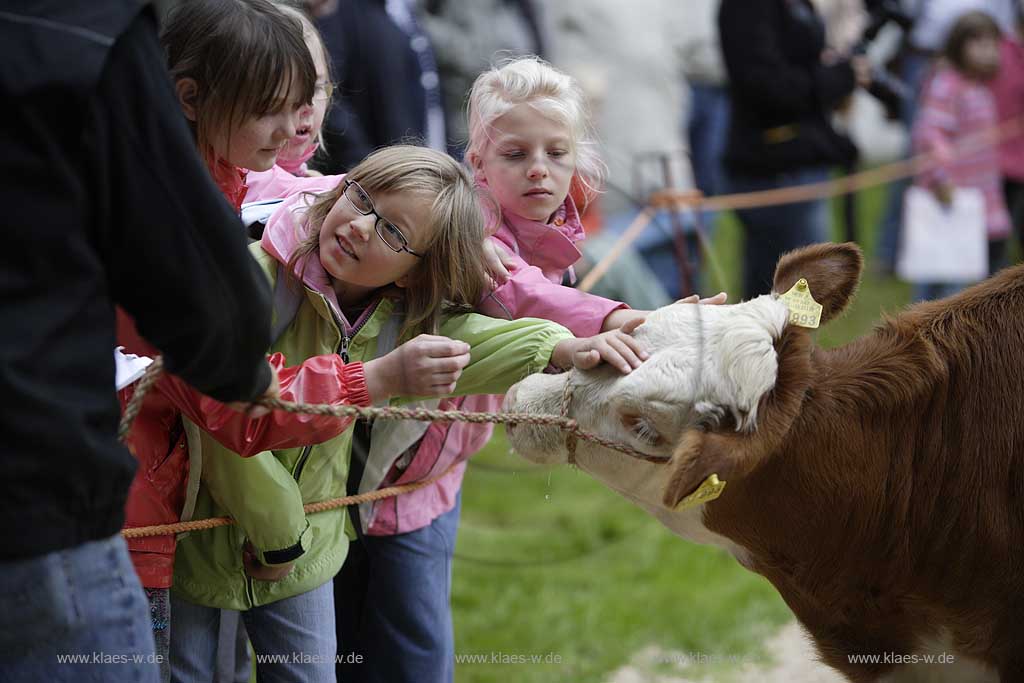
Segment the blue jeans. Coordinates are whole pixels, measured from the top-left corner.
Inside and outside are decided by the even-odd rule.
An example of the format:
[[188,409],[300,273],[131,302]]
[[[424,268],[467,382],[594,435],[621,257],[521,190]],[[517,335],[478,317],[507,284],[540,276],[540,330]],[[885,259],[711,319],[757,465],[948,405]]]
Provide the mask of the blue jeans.
[[[148,602],[132,565],[124,540],[118,535],[25,560],[0,563],[0,681],[93,682],[135,682],[158,683],[160,672],[155,652]],[[68,656],[75,656],[76,661],[66,661]]]
[[[451,683],[454,672],[454,640],[450,607],[451,569],[462,496],[454,508],[420,530],[393,536],[367,536],[351,544],[345,564],[335,579],[335,597],[341,665],[337,669],[337,680],[349,683]],[[356,656],[361,656],[361,664],[351,663]]]
[[160,683],[170,683],[170,596],[168,588],[144,588],[149,605],[152,631],[154,639],[155,651],[160,659]]
[[[691,162],[696,187],[708,196],[725,193],[725,173],[721,161],[726,145],[731,114],[731,103],[727,87],[692,83],[690,105],[686,125],[686,133],[689,141]],[[715,215],[711,210],[703,213],[703,225],[710,230],[714,223]]]
[[[240,613],[256,656],[256,672],[259,683],[334,683],[336,648],[332,581],[328,581],[311,591]],[[213,680],[217,662],[218,629],[221,616],[221,609],[197,605],[180,598],[173,591],[171,596],[174,627],[171,632],[171,658],[172,680],[178,683],[195,683]]]
[[969,283],[960,283],[946,282],[944,283],[916,283],[913,287],[912,297],[914,302],[919,302],[944,298],[951,296],[963,290]]
[[[776,266],[780,257],[788,251],[810,244],[829,241],[827,203],[824,199],[805,202],[736,210],[744,229],[743,298],[748,299],[771,291]],[[730,192],[751,192],[819,182],[827,180],[827,170],[820,168],[812,168],[762,177],[730,175]]]
[[[647,267],[660,284],[671,301],[699,292],[703,286],[701,278],[702,250],[697,236],[693,212],[679,212],[676,217],[681,223],[685,240],[687,261],[692,280],[688,291],[683,291],[679,262],[677,258],[674,237],[675,225],[673,217],[668,211],[658,211],[650,223],[633,243],[632,248],[640,255]],[[605,220],[605,228],[602,234],[617,239],[638,214],[626,212],[609,215]],[[702,223],[702,235],[710,241],[710,225]]]

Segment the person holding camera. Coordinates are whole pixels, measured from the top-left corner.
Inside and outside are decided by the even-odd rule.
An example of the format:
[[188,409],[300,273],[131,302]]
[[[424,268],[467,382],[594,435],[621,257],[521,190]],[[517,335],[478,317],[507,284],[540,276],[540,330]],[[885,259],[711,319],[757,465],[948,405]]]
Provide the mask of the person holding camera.
[[[851,140],[831,127],[831,113],[843,105],[856,88],[870,86],[872,70],[866,56],[846,57],[825,49],[825,26],[810,0],[722,0],[719,16],[721,44],[729,78],[733,109],[725,160],[732,192],[751,192],[825,181],[829,166],[853,164],[858,152]],[[774,267],[780,255],[801,245],[828,240],[826,201],[815,201],[737,210],[745,232],[743,286],[744,299],[770,291]]]

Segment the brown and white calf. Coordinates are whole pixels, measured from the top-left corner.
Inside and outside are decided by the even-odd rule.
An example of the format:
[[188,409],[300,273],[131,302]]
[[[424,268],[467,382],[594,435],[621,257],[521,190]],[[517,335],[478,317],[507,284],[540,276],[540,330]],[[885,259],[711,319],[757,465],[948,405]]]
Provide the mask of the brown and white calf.
[[[916,305],[881,323],[870,335],[829,351],[815,346],[809,330],[789,324],[787,306],[777,296],[805,277],[826,321],[842,311],[855,293],[863,260],[855,245],[818,245],[786,254],[777,267],[773,293],[734,306],[671,305],[652,313],[636,333],[653,355],[627,377],[610,370],[529,376],[508,392],[506,410],[558,414],[567,378],[573,383],[570,413],[585,428],[665,460],[665,464],[650,463],[586,442],[578,443],[577,465],[647,510],[682,538],[727,548],[745,567],[768,578],[810,633],[824,661],[856,682],[919,680],[925,670],[909,658],[927,653],[954,655],[956,663],[935,667],[928,680],[1024,681],[1024,287],[1024,266],[1014,267],[952,298]],[[564,435],[554,429],[521,425],[509,430],[517,452],[536,462],[566,462]],[[713,472],[728,483],[719,499],[682,511],[675,506]],[[877,655],[878,662],[854,661],[859,655]]]

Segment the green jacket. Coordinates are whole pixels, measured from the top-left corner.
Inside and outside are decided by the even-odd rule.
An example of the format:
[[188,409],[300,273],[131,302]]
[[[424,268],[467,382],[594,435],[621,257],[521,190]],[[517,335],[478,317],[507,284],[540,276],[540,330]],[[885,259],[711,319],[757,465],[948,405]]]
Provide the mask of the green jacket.
[[[177,596],[201,605],[242,610],[301,594],[331,580],[341,567],[348,551],[345,508],[305,516],[303,504],[345,496],[353,430],[349,429],[337,437],[315,446],[263,452],[243,459],[203,433],[200,438],[202,473],[193,519],[230,515],[238,524],[188,534],[178,543],[173,589]],[[471,361],[458,380],[455,395],[500,394],[526,375],[544,370],[557,343],[573,336],[559,324],[529,318],[505,321],[470,313],[450,316],[443,324],[439,334],[467,342],[471,347]],[[344,338],[324,296],[308,287],[294,320],[270,350],[283,353],[292,365],[313,356],[337,353]],[[273,550],[290,548],[299,542],[304,550],[288,577],[276,582],[255,581],[246,575],[241,561],[243,544],[248,538],[266,564],[274,564]],[[347,345],[351,362],[372,360],[377,350],[376,337],[394,309],[395,299],[383,298]],[[251,250],[273,284],[277,277],[278,262],[254,243]]]

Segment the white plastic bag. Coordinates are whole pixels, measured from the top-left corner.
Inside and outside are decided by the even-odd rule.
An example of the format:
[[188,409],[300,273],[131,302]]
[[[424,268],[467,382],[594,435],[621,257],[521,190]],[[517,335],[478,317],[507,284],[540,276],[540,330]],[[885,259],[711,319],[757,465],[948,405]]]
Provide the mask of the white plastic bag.
[[897,274],[904,280],[915,283],[963,283],[980,281],[988,276],[988,250],[985,201],[981,190],[960,188],[954,190],[951,206],[943,206],[929,189],[913,185],[905,194],[902,241],[897,266]]

